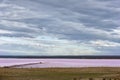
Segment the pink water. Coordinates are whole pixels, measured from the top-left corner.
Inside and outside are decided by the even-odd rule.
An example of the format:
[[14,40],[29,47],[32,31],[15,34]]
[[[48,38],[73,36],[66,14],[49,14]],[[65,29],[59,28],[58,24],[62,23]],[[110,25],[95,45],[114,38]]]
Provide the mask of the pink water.
[[[56,67],[120,67],[120,59],[12,59],[0,58],[0,67],[8,66],[17,65],[22,65],[17,68],[32,68],[30,67],[35,68],[41,68]],[[21,64],[36,63],[40,63],[38,62],[42,62],[42,64],[27,65],[23,65]]]

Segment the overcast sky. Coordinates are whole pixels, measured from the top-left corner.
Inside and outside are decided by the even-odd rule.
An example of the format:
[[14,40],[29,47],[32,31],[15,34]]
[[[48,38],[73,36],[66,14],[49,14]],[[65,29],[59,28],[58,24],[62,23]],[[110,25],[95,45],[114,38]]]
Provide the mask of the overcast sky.
[[120,55],[120,0],[0,0],[0,55]]

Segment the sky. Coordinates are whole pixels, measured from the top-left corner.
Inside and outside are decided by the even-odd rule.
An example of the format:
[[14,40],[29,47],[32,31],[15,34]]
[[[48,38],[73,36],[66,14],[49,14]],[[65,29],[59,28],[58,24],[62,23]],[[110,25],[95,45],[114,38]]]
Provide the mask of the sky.
[[120,55],[120,4],[119,6],[120,2],[119,0],[0,0],[0,55],[36,55],[41,56],[48,55],[46,56],[57,55]]

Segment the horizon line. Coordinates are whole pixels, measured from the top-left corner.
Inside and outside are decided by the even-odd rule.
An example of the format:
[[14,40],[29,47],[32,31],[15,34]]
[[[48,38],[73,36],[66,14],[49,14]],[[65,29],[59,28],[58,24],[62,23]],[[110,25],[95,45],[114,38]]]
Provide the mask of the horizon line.
[[63,58],[66,59],[120,59],[120,55],[51,55],[45,56],[47,55],[42,56],[32,55],[0,55],[0,58],[50,58],[59,59],[57,58],[61,59]]

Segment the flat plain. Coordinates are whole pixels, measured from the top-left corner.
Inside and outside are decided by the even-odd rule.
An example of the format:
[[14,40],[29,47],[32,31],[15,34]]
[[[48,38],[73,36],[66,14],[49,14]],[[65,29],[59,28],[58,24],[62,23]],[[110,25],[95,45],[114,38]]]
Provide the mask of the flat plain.
[[89,80],[91,78],[96,78],[98,80],[100,78],[108,77],[109,78],[119,78],[120,76],[120,67],[93,67],[89,68],[89,67],[87,68],[0,68],[0,80]]

